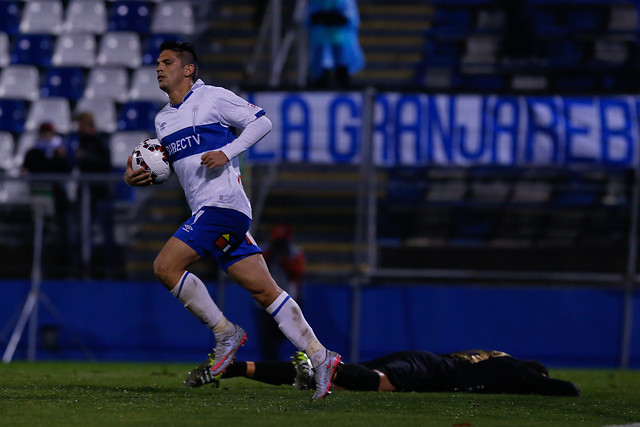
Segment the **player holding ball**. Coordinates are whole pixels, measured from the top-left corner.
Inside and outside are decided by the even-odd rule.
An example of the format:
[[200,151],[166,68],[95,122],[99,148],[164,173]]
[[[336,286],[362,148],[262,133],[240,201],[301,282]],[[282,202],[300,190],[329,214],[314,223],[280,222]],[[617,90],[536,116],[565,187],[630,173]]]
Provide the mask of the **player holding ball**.
[[[251,293],[252,297],[272,316],[285,336],[299,349],[309,355],[313,366],[316,388],[313,398],[320,399],[329,393],[333,375],[342,357],[322,345],[305,319],[297,303],[277,285],[271,276],[260,250],[248,231],[251,221],[251,206],[242,186],[238,156],[270,132],[272,125],[263,110],[224,88],[207,85],[197,77],[198,59],[192,44],[179,42],[166,42],[161,45],[156,69],[159,86],[169,97],[169,102],[155,117],[156,134],[167,155],[169,163],[180,182],[193,215],[168,240],[154,261],[154,272],[159,281],[195,316],[214,332],[216,346],[209,358],[188,375],[185,385],[190,386],[200,382],[203,375],[219,375],[232,362],[238,349],[248,339],[245,330],[227,319],[212,299],[202,281],[186,268],[210,253],[232,280]],[[147,186],[152,184],[152,174],[144,168],[133,170],[131,155],[128,160],[124,180],[130,186]],[[235,129],[243,129],[242,133],[236,137]]]

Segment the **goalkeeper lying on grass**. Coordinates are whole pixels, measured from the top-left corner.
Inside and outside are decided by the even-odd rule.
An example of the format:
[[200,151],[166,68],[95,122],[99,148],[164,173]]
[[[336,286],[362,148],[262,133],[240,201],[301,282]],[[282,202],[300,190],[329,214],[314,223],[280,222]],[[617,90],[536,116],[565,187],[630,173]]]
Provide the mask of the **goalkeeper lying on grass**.
[[[538,361],[520,361],[503,352],[487,350],[470,350],[455,353],[438,355],[424,351],[405,351],[393,353],[367,362],[340,364],[331,385],[333,390],[420,392],[457,392],[531,394],[565,396],[579,396],[580,391],[573,382],[549,378],[547,368]],[[290,384],[301,390],[313,389],[313,372],[308,357],[302,352],[297,352],[292,358],[293,363],[284,361],[269,362],[235,361],[220,375],[214,378],[206,370],[190,372],[186,382],[187,387],[196,387],[209,383],[218,384],[220,378],[244,377],[275,385]]]

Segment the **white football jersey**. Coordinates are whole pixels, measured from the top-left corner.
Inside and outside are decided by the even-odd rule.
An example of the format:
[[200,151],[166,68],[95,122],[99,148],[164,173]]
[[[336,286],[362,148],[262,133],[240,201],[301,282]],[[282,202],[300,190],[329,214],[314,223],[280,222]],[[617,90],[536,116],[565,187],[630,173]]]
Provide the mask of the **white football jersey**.
[[250,123],[265,114],[263,110],[226,89],[204,84],[202,80],[197,80],[181,104],[175,105],[168,104],[156,115],[155,124],[157,137],[165,148],[174,171],[184,191],[188,203],[194,215],[202,206],[214,206],[233,209],[243,213],[251,218],[251,206],[242,186],[237,156],[223,166],[212,170],[201,164],[201,156],[206,152],[219,149],[232,141],[236,138],[236,128],[243,129]]

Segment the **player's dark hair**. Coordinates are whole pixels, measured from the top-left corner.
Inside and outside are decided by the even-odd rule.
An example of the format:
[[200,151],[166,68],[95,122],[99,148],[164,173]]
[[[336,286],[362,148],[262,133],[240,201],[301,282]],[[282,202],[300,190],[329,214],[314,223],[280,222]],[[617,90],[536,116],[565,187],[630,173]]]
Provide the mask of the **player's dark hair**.
[[197,81],[198,70],[199,64],[198,55],[194,47],[191,43],[186,42],[174,41],[164,41],[160,46],[160,52],[166,50],[170,50],[177,53],[182,65],[187,65],[191,64],[194,65],[194,71],[191,77],[193,82]]

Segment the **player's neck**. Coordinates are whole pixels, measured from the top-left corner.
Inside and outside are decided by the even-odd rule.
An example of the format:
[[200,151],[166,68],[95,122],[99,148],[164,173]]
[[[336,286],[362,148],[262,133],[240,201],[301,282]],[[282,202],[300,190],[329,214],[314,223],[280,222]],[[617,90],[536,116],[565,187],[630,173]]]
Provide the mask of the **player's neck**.
[[191,89],[193,84],[191,81],[188,81],[176,88],[169,94],[169,98],[172,105],[177,105],[183,102],[184,99]]

